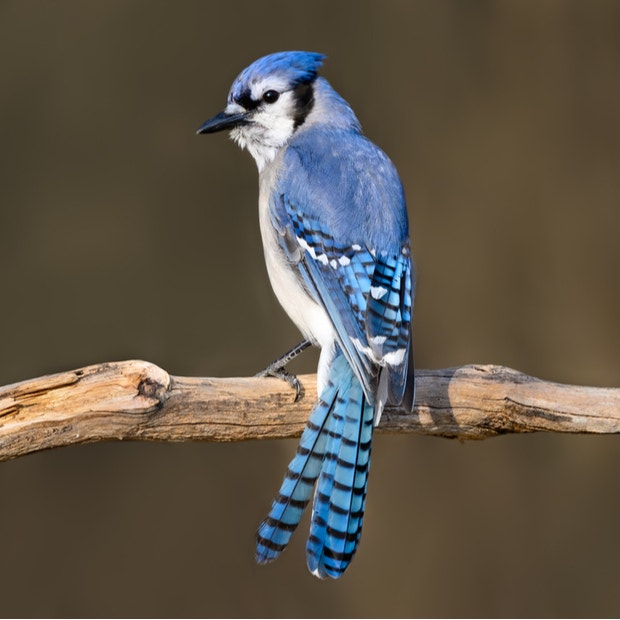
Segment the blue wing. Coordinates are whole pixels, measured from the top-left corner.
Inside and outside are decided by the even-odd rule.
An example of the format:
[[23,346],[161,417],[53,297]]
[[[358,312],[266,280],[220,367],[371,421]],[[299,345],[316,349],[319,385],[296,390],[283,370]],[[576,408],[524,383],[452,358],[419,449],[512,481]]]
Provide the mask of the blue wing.
[[335,131],[318,130],[304,134],[303,143],[289,145],[270,205],[272,222],[279,233],[281,249],[295,266],[309,294],[325,308],[336,330],[339,344],[360,381],[369,402],[374,405],[382,373],[387,369],[389,402],[401,403],[405,391],[409,367],[410,331],[413,286],[406,211],[403,191],[395,169],[385,154],[360,134],[347,134],[345,139]]

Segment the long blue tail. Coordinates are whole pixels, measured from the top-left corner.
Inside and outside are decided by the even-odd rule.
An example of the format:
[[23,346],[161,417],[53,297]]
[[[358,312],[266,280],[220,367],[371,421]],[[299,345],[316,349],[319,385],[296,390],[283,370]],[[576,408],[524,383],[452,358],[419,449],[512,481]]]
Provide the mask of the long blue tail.
[[360,383],[354,374],[344,356],[340,354],[333,360],[327,385],[323,391],[303,433],[295,456],[289,465],[285,478],[268,516],[259,526],[257,534],[256,560],[261,564],[274,560],[287,545],[316,487],[310,533],[307,545],[307,561],[310,571],[320,578],[341,576],[352,559],[360,539],[366,494],[374,416],[374,407],[367,403]]

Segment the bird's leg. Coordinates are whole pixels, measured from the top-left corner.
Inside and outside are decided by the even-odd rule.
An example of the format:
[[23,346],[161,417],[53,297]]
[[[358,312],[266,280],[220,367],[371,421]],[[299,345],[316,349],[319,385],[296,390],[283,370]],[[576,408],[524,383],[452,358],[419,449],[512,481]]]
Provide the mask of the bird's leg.
[[301,391],[301,384],[297,376],[285,370],[285,366],[312,344],[311,341],[306,339],[298,344],[283,355],[269,364],[265,369],[255,375],[257,377],[272,377],[279,378],[287,382],[296,391],[295,402],[299,398]]

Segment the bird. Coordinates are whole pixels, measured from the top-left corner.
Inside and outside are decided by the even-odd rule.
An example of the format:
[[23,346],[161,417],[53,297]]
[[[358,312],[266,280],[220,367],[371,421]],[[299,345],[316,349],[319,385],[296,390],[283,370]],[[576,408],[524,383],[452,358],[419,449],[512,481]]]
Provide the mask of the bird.
[[[317,371],[317,400],[269,513],[257,529],[255,558],[260,565],[275,560],[286,547],[310,499],[314,499],[306,555],[308,570],[317,577],[339,579],[348,567],[359,545],[364,514],[373,430],[387,404],[412,411],[415,385],[411,328],[415,282],[405,195],[397,170],[387,155],[364,135],[354,111],[319,72],[326,56],[317,52],[285,51],[263,56],[242,70],[230,86],[226,108],[200,125],[197,134],[227,131],[234,142],[253,156],[259,172],[259,221],[268,276],[278,301],[305,338],[299,350],[309,343],[321,348]],[[277,362],[271,368],[289,376]]]

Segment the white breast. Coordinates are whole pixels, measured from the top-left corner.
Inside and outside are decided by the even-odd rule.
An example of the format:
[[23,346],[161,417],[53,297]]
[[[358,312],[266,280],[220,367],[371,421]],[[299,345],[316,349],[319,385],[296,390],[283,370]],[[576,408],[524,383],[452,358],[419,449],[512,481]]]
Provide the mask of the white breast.
[[335,332],[331,322],[326,312],[320,304],[315,301],[307,294],[302,285],[295,266],[290,264],[279,244],[277,233],[272,224],[269,212],[269,196],[272,185],[273,167],[269,165],[260,176],[259,205],[259,220],[267,269],[272,287],[280,303],[291,319],[297,326],[304,336],[323,349],[331,349],[335,339]]

